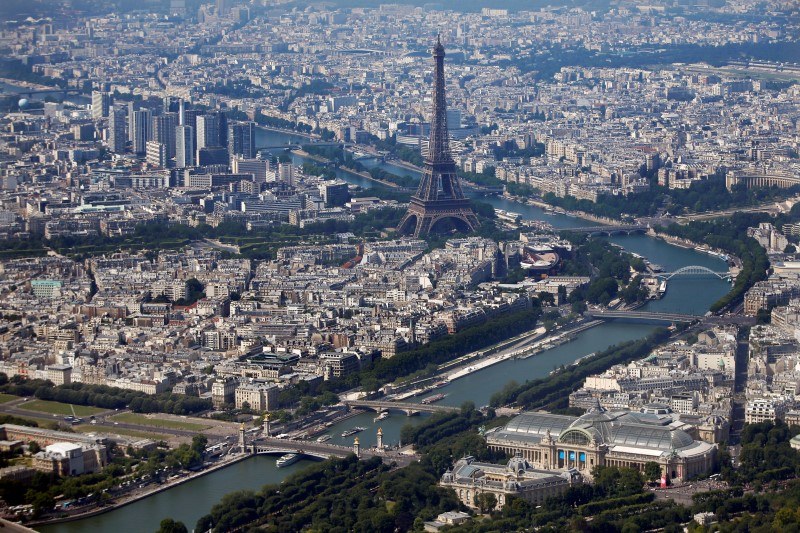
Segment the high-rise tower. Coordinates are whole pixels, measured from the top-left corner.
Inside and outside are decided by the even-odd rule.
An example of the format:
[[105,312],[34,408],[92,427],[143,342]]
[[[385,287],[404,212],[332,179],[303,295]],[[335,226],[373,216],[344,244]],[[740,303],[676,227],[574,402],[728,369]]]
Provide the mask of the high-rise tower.
[[176,133],[178,125],[178,114],[173,112],[168,112],[153,118],[153,140],[165,146],[166,156],[169,159],[175,157],[176,151]]
[[417,192],[412,196],[408,210],[398,227],[399,233],[412,234],[416,237],[433,232],[436,229],[446,229],[441,226],[437,227],[440,222],[448,220],[460,231],[471,232],[480,225],[468,199],[464,197],[456,170],[455,163],[450,153],[445,92],[445,83],[443,63],[445,54],[443,46],[438,38],[433,50],[434,72],[433,103],[428,155],[424,163],[424,171]]
[[125,152],[127,138],[125,130],[126,120],[126,108],[121,105],[115,105],[110,109],[109,116],[108,141],[110,151],[114,153],[121,154]]
[[191,126],[184,126],[176,127],[176,168],[183,168],[190,167],[195,165],[194,130]]
[[237,156],[241,156],[246,159],[254,159],[256,155],[255,140],[255,123],[251,122],[235,124],[229,125],[227,139],[228,147],[228,151],[231,157]]
[[152,115],[149,109],[141,109],[133,112],[133,117],[130,123],[134,129],[130,136],[133,143],[133,151],[138,154],[142,154],[146,152],[146,143],[152,139]]
[[198,150],[204,148],[216,147],[221,146],[220,141],[220,124],[219,115],[215,114],[205,114],[197,117],[196,122],[196,147]]
[[101,91],[92,91],[92,119],[101,119],[109,116],[111,101],[111,96],[109,93]]

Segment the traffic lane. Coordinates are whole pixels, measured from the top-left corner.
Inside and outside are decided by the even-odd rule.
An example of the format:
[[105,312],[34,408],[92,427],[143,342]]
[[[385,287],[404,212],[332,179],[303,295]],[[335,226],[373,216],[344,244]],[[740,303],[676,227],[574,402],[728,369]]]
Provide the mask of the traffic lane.
[[[112,432],[115,427],[149,433],[167,434],[179,437],[192,437],[198,434],[194,431],[171,428],[167,428],[155,427],[151,425],[138,424],[126,422],[114,422],[106,420],[96,424],[99,432]],[[0,404],[0,412],[16,416],[51,422],[58,422],[61,429],[66,428],[71,428],[71,425],[63,424],[61,415],[26,410],[4,404]],[[110,416],[129,411],[124,411],[114,411],[106,412],[106,416]],[[105,416],[102,414],[97,414],[95,418]]]

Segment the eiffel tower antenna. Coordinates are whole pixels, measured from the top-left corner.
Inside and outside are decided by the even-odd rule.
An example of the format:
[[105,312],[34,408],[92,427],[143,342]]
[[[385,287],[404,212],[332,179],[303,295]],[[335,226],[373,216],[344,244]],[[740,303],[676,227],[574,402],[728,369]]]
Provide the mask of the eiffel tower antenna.
[[411,199],[408,211],[404,216],[397,229],[401,234],[412,234],[416,237],[434,232],[437,223],[448,219],[458,230],[466,233],[472,231],[480,225],[468,199],[464,197],[454,161],[450,153],[444,71],[443,63],[445,52],[438,34],[436,43],[433,49],[434,67],[433,103],[428,154],[424,163],[424,169],[418,189]]

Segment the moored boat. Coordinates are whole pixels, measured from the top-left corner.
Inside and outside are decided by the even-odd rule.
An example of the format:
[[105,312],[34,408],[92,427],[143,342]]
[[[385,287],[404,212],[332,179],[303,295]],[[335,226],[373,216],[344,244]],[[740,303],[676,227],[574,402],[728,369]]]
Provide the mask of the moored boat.
[[282,456],[276,461],[276,465],[278,468],[288,466],[300,460],[301,455],[296,453],[289,453]]
[[421,401],[422,404],[431,404],[435,402],[439,401],[445,398],[447,396],[444,394],[435,394],[437,395],[430,396],[423,399]]
[[347,437],[357,433],[365,430],[366,428],[358,426],[355,427],[351,429],[347,430],[346,430],[340,435],[343,437]]

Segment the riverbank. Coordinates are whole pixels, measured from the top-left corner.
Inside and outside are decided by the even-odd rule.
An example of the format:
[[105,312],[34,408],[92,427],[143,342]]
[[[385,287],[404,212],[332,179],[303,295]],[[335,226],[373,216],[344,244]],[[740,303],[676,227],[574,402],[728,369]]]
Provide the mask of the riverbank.
[[587,321],[580,320],[572,327],[557,333],[546,332],[530,338],[524,341],[524,345],[514,350],[484,358],[473,364],[464,365],[456,369],[452,373],[444,375],[447,381],[453,381],[507,360],[512,359],[527,359],[555,347],[571,341],[578,334],[603,323],[599,320]]
[[735,279],[742,267],[742,262],[740,258],[720,249],[714,249],[703,243],[698,243],[664,233],[659,233],[651,228],[648,232],[648,235],[654,238],[662,240],[672,245],[686,249],[692,249],[724,260],[728,265],[731,276]]
[[364,413],[366,410],[357,408],[353,408],[339,416],[330,419],[318,420],[313,420],[306,422],[300,419],[294,427],[286,426],[280,426],[270,427],[270,435],[275,434],[279,435],[286,432],[288,439],[295,439],[314,438],[330,430],[331,427],[344,421]]
[[128,495],[118,501],[84,512],[64,517],[59,517],[51,519],[32,521],[25,524],[26,526],[33,527],[57,524],[85,519],[107,513],[134,503],[214,472],[232,465],[246,459],[251,458],[253,454],[245,453],[243,454],[238,454],[229,459],[224,460],[200,471],[192,473],[188,475],[159,485],[155,485],[154,489]]
[[558,208],[538,199],[517,196],[505,192],[501,196],[508,200],[533,206],[567,216],[575,217],[600,224],[613,225],[625,223],[620,220],[613,219],[606,217],[602,217],[581,211],[566,211],[562,208]]
[[409,388],[432,382],[447,383],[455,381],[468,376],[474,373],[511,359],[526,359],[571,341],[580,333],[603,323],[603,321],[581,319],[568,328],[558,332],[535,331],[526,333],[507,340],[487,349],[468,354],[448,363],[442,365],[435,374],[407,385],[404,393],[395,395],[394,400],[401,401],[431,391],[436,386],[426,386],[409,390]]
[[47,86],[32,82],[5,78],[0,77],[0,83],[2,83],[13,86],[28,90],[41,91],[59,91],[64,90],[60,87],[53,87]]
[[420,174],[424,172],[424,169],[413,164],[399,159],[391,159],[386,162],[387,164],[416,172]]
[[262,125],[258,125],[258,128],[273,132],[282,134],[302,137],[307,139],[321,141],[322,137],[316,134],[307,133],[298,131],[279,128],[270,126]]
[[[375,178],[370,174],[366,172],[360,172],[345,166],[338,166],[337,168],[342,171],[362,178],[388,188],[399,188],[399,185],[395,184],[395,183]],[[326,158],[309,153],[301,149],[292,149],[291,153],[298,156],[328,165],[332,163],[332,161]]]

